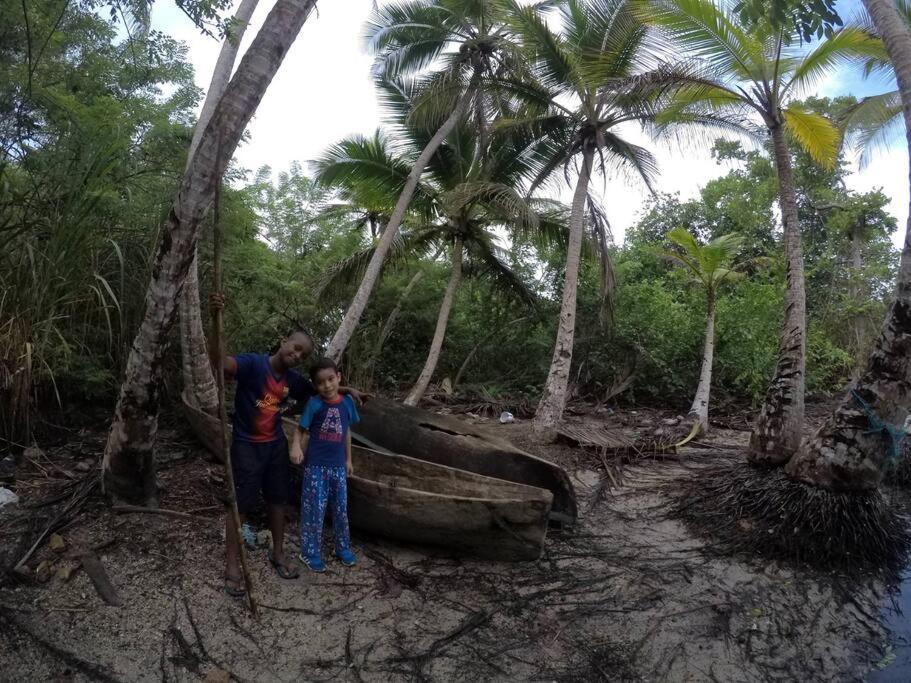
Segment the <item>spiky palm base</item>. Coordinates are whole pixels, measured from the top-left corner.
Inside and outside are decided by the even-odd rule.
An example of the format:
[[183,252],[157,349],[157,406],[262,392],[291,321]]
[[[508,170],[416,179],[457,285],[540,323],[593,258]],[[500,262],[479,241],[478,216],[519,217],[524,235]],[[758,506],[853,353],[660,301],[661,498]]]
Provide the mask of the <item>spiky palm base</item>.
[[685,484],[673,512],[700,534],[716,539],[715,548],[734,554],[762,555],[769,558],[805,563],[825,570],[874,571],[893,576],[901,569],[908,555],[910,538],[906,518],[878,491],[867,493],[837,493],[799,483],[789,478],[782,470],[759,468],[740,461],[722,464]]

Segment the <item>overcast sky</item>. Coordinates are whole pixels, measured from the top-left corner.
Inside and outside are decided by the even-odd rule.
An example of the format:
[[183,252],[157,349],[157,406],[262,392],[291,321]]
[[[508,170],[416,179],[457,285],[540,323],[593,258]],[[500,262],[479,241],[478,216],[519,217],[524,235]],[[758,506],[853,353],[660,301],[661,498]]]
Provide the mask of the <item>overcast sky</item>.
[[[306,162],[317,157],[329,144],[353,133],[370,134],[379,124],[380,114],[370,76],[371,59],[365,51],[361,33],[374,0],[323,0],[308,20],[271,85],[250,127],[250,141],[239,148],[235,157],[241,166],[254,170],[266,164],[276,171],[287,169],[293,161]],[[661,171],[658,187],[664,192],[679,192],[683,198],[693,197],[708,180],[728,172],[730,166],[718,166],[706,149],[672,149],[665,145],[657,146],[633,130],[629,137],[655,152]],[[908,157],[901,138],[889,149],[879,153],[869,167],[851,174],[847,181],[849,188],[860,191],[881,187],[892,200],[890,207],[900,226],[893,239],[900,246],[909,204]],[[154,3],[153,26],[188,44],[188,59],[194,65],[197,85],[206,89],[220,46],[216,40],[202,35],[172,3],[165,0]],[[596,195],[600,193],[617,241],[621,241],[625,231],[651,202],[646,188],[619,178],[594,182]],[[837,73],[820,84],[818,95],[832,96],[849,92],[859,97],[885,90],[881,82],[867,83],[854,73]],[[261,0],[241,49],[245,49],[274,2]],[[844,1],[840,7],[842,16],[850,16],[851,8]],[[569,189],[558,190],[562,198],[570,199]]]

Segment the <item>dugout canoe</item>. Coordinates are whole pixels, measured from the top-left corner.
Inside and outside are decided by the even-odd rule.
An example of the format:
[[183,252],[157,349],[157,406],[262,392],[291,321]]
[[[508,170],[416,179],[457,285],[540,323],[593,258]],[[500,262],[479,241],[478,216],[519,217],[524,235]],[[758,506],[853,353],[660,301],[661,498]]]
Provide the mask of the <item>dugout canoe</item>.
[[577,516],[576,495],[569,477],[564,469],[555,464],[523,451],[501,437],[451,416],[441,415],[380,398],[372,398],[359,409],[361,419],[352,432],[356,435],[364,438],[367,445],[376,445],[402,455],[490,477],[549,490],[553,496],[550,519],[565,524],[573,525]]
[[[541,556],[553,497],[548,490],[498,479],[385,451],[381,452],[356,445],[352,452],[354,475],[349,478],[349,523],[354,528],[395,540],[443,547],[454,552],[492,560],[511,561],[534,560]],[[184,401],[184,410],[191,428],[204,446],[220,459],[218,421]],[[294,420],[284,418],[283,427],[289,438],[295,426]]]

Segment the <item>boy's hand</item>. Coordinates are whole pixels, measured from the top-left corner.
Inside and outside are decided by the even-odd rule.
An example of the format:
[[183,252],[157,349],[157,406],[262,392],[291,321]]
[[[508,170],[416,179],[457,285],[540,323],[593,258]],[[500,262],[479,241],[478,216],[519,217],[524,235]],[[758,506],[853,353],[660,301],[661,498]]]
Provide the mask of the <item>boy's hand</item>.
[[225,295],[222,293],[214,292],[209,295],[209,305],[212,310],[223,310],[225,306]]
[[351,397],[356,403],[357,407],[361,407],[371,396],[371,394],[359,391],[353,388],[349,387],[345,387],[345,390]]
[[351,477],[353,474],[353,466],[352,462],[348,461],[347,461],[345,466],[346,474],[347,477]]
[[289,452],[289,456],[292,463],[296,465],[300,465],[303,460],[303,455],[302,450],[300,446],[296,444],[292,444]]

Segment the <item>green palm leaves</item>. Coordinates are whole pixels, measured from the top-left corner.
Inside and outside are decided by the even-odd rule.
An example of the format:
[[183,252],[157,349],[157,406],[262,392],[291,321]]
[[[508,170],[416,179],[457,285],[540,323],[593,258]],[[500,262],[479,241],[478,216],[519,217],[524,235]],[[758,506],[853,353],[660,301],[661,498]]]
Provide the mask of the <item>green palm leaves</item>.
[[750,132],[749,117],[758,113],[767,129],[782,126],[817,163],[831,168],[837,157],[840,138],[837,127],[822,115],[794,105],[795,98],[805,95],[820,79],[847,62],[873,59],[884,54],[881,42],[862,28],[849,26],[837,31],[808,51],[797,40],[761,22],[749,30],[745,29],[732,9],[708,0],[644,0],[638,6],[643,19],[659,28],[672,44],[684,50],[698,62],[688,74],[681,69],[677,87],[670,88],[661,118],[662,123],[676,122],[699,114],[715,121],[739,121],[746,132]]
[[679,251],[664,250],[664,255],[672,259],[687,269],[694,280],[699,283],[710,293],[714,293],[722,283],[739,279],[743,275],[733,267],[732,262],[743,246],[743,237],[733,233],[717,237],[701,246],[692,234],[682,228],[676,228],[667,233],[667,238],[678,247]]

